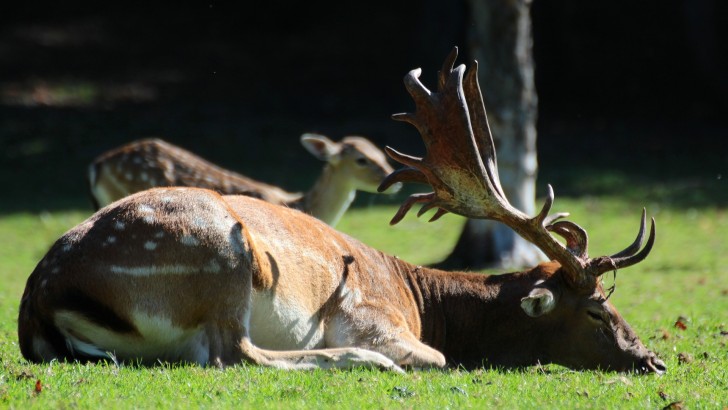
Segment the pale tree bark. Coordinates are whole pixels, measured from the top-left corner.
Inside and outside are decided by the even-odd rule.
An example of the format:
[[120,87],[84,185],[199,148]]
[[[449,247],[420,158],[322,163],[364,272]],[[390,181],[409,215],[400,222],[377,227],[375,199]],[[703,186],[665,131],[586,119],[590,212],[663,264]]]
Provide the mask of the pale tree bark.
[[[530,215],[535,215],[535,186],[537,169],[536,136],[537,95],[535,90],[530,11],[530,0],[468,0],[470,23],[466,49],[467,55],[479,61],[479,80],[484,96],[489,121],[496,145],[500,179],[506,195],[512,205]],[[477,269],[487,267],[503,267],[516,268],[535,264],[545,258],[538,249],[515,234],[512,230],[497,222],[471,219],[467,221],[462,233],[452,253],[439,265],[454,268]]]

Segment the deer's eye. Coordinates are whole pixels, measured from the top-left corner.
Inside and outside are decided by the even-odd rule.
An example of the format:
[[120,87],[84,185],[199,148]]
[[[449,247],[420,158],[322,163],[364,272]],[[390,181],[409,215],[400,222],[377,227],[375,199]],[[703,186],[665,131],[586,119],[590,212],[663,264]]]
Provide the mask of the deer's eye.
[[363,157],[360,157],[356,159],[356,163],[360,166],[364,166],[368,164],[368,163],[367,159]]
[[607,324],[608,322],[604,315],[598,312],[593,311],[591,310],[587,310],[587,313],[590,318],[595,321],[602,324]]

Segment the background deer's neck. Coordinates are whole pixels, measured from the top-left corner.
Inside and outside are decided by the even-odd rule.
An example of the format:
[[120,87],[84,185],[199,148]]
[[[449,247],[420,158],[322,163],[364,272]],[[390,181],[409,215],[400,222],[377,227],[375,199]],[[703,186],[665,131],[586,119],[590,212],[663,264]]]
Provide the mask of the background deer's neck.
[[328,163],[324,168],[321,174],[311,189],[305,194],[304,201],[304,211],[332,226],[336,225],[355,198],[356,193],[347,176],[337,173],[335,168]]

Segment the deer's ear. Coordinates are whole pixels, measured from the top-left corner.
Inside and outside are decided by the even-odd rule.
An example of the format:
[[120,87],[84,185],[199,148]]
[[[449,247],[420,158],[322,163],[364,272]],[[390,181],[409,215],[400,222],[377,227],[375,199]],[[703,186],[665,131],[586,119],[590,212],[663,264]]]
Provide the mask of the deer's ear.
[[533,289],[529,294],[529,295],[521,299],[521,307],[528,316],[535,317],[548,313],[553,310],[556,304],[556,299],[552,291],[546,288],[539,287]]
[[313,155],[318,159],[323,161],[330,162],[336,159],[341,149],[339,144],[322,135],[313,133],[305,133],[300,137],[301,144]]

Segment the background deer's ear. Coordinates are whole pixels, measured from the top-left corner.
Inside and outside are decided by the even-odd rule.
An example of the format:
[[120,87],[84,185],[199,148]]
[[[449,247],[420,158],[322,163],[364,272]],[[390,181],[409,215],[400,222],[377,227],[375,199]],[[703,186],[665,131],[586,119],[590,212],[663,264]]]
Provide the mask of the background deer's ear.
[[300,137],[301,144],[313,155],[320,160],[328,162],[335,162],[338,158],[341,148],[339,144],[322,135],[313,133],[305,133]]
[[552,291],[547,288],[539,287],[533,289],[529,294],[529,295],[521,299],[521,307],[528,316],[533,317],[537,317],[547,313],[553,310],[556,304],[556,299]]

